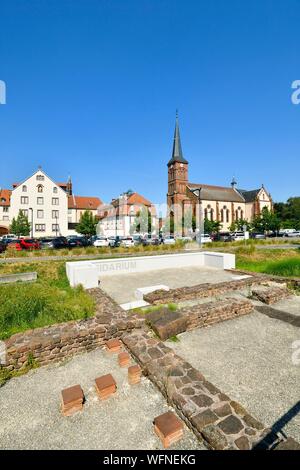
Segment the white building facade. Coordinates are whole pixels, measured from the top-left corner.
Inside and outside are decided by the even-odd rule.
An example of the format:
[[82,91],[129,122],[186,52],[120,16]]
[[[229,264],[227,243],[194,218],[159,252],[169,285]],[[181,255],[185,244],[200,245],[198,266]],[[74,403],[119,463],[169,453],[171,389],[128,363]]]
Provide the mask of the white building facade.
[[9,228],[12,222],[13,218],[17,218],[20,210],[24,213],[31,225],[31,236],[36,237],[43,237],[64,236],[76,234],[76,227],[80,220],[80,216],[85,210],[89,210],[95,215],[97,215],[97,209],[101,202],[100,198],[90,197],[76,196],[72,194],[72,183],[70,177],[67,183],[55,183],[40,167],[34,174],[21,183],[15,183],[12,190],[8,190],[4,189],[0,190],[0,235],[9,232]]

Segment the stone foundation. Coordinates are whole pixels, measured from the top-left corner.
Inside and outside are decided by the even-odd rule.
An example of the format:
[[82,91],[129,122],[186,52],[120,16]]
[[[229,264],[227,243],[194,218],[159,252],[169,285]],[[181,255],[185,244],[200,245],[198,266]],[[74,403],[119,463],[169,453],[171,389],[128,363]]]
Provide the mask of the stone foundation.
[[5,367],[9,370],[17,370],[25,367],[28,361],[29,357],[37,361],[39,365],[45,365],[54,362],[60,361],[67,357],[80,353],[86,352],[104,345],[108,339],[121,336],[126,331],[130,331],[135,328],[140,328],[144,323],[144,319],[136,316],[128,316],[109,296],[99,289],[92,289],[90,294],[95,297],[97,305],[97,311],[95,316],[86,320],[74,321],[58,324],[43,328],[39,328],[14,335],[5,341],[6,350]]
[[168,291],[160,290],[144,295],[144,299],[145,301],[154,305],[172,303],[176,303],[184,301],[204,298],[218,296],[225,294],[232,291],[238,291],[244,289],[250,288],[254,285],[266,284],[267,282],[265,277],[259,276],[255,276],[255,277],[234,281],[225,282],[213,284],[201,284],[194,286],[171,289]]
[[275,303],[281,300],[286,298],[291,297],[291,293],[287,288],[283,287],[278,287],[275,286],[271,287],[258,287],[252,290],[252,297],[268,305],[274,304]]
[[[171,348],[142,332],[135,332],[123,336],[123,342],[130,352],[140,364],[144,372],[157,386],[169,402],[177,411],[179,415],[200,439],[204,441],[209,448],[218,450],[231,449],[252,449],[259,445],[260,447],[269,448],[279,443],[278,436],[268,429],[251,415],[238,403],[232,400],[220,390],[207,380],[201,373],[180,357],[175,354]],[[264,436],[268,436],[268,443],[264,442]]]
[[248,299],[239,299],[229,298],[218,301],[213,301],[182,308],[174,312],[164,308],[147,314],[146,319],[147,323],[159,337],[160,339],[164,340],[188,330],[205,327],[217,323],[251,313],[253,310],[253,304]]

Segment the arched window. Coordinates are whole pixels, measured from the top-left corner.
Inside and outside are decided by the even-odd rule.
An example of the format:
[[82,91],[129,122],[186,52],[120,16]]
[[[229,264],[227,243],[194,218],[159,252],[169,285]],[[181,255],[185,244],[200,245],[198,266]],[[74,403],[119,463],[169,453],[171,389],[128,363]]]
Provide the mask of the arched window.
[[245,211],[241,210],[241,219],[244,219],[244,212]]
[[208,215],[208,210],[206,207],[204,210],[204,218],[207,219]]
[[43,192],[43,185],[38,185],[37,188],[38,192],[41,193]]
[[22,192],[27,192],[27,187],[28,186],[24,185],[22,187]]
[[211,217],[211,221],[215,220],[214,219],[214,210],[212,207],[210,213]]
[[53,193],[57,193],[58,189],[57,187],[53,187]]
[[229,220],[230,212],[228,208],[226,211],[226,221],[228,224]]

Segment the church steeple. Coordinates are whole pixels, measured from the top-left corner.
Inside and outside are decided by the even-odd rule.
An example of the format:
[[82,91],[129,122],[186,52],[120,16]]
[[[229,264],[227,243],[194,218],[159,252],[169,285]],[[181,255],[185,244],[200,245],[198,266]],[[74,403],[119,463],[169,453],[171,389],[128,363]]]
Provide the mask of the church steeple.
[[187,160],[183,157],[183,155],[180,136],[179,125],[178,115],[178,111],[176,109],[176,119],[174,137],[173,145],[172,156],[168,163],[168,166],[176,162],[188,164]]

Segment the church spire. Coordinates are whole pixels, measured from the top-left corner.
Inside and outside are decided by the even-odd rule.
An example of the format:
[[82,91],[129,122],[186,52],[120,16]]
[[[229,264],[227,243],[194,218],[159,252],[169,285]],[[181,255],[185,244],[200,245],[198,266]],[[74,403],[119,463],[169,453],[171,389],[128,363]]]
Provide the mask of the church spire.
[[170,165],[176,162],[184,163],[188,163],[186,159],[183,156],[183,154],[181,144],[178,115],[178,110],[176,110],[176,119],[174,137],[173,145],[172,156],[169,162],[168,161],[168,165]]

